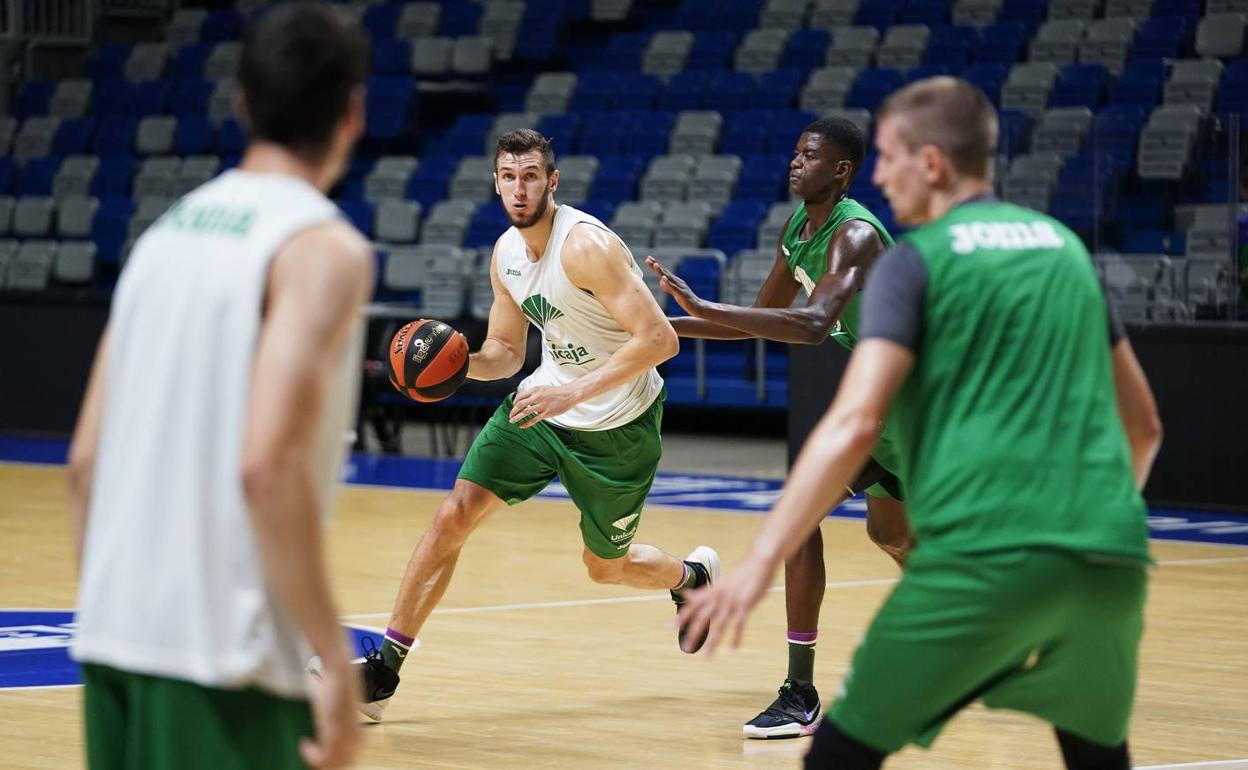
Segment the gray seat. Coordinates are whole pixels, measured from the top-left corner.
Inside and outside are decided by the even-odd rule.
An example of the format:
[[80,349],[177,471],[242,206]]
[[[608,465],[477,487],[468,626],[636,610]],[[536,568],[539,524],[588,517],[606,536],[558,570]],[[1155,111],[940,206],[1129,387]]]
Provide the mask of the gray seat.
[[688,181],[687,196],[688,200],[706,202],[712,205],[717,209],[728,203],[732,198],[743,165],[741,158],[735,155],[703,156],[695,168],[692,178]]
[[174,135],[177,128],[177,118],[172,116],[148,116],[140,120],[135,136],[135,147],[138,153],[144,155],[166,155],[172,151]]
[[[16,254],[20,246],[20,242],[13,239],[0,239],[0,264],[4,264],[11,260]],[[3,280],[0,276],[0,286],[3,286]]]
[[420,241],[421,245],[448,245],[459,246],[462,242],[465,233],[477,206],[476,201],[451,199],[439,202],[425,219],[421,230]]
[[1001,0],[956,0],[951,13],[951,17],[955,25],[962,25],[983,27],[994,22],[999,14],[1001,6]]
[[768,0],[760,13],[759,24],[760,28],[774,28],[790,30],[798,29],[804,27],[810,4],[807,0]]
[[426,317],[453,320],[463,312],[474,264],[474,253],[470,250],[444,245],[396,246],[389,251],[382,277],[383,286],[402,291],[420,290],[419,312]]
[[226,119],[233,115],[234,88],[234,79],[221,79],[215,83],[213,91],[209,99],[208,116],[215,124],[219,125]]
[[1052,192],[1065,161],[1061,155],[1051,152],[1033,152],[1015,157],[1002,183],[1003,196],[1007,201],[1041,211],[1047,211]]
[[1083,146],[1092,124],[1093,116],[1090,109],[1081,106],[1073,108],[1055,108],[1046,110],[1039,124],[1032,133],[1031,144],[1032,150],[1038,152],[1055,152],[1063,156],[1076,155]]
[[1137,255],[1097,254],[1094,259],[1108,292],[1117,304],[1125,301],[1150,304],[1156,300],[1173,298],[1175,294],[1175,271],[1170,259],[1163,255]]
[[10,289],[29,291],[39,291],[47,288],[57,251],[57,242],[48,240],[35,240],[23,242],[10,262],[6,271],[5,286]]
[[164,33],[164,38],[169,46],[171,51],[175,51],[181,47],[198,41],[200,28],[207,17],[207,8],[180,7],[173,15]]
[[853,123],[862,130],[869,143],[871,139],[871,132],[872,118],[871,114],[868,110],[861,108],[843,108],[839,109],[832,109],[823,111],[822,117],[829,118],[838,118],[846,120]]
[[1221,57],[1226,58],[1239,57],[1243,50],[1245,21],[1245,12],[1215,13],[1205,16],[1198,25],[1196,40],[1196,52],[1203,57]]
[[1116,74],[1120,73],[1129,53],[1137,28],[1137,22],[1131,18],[1108,18],[1092,22],[1087,28],[1084,39],[1079,43],[1079,61],[1083,63],[1100,63]]
[[783,29],[755,29],[746,35],[736,50],[734,57],[735,70],[758,73],[771,71],[777,68],[790,32]]
[[60,201],[57,207],[57,235],[63,239],[83,239],[90,238],[93,221],[100,205],[98,200],[93,197],[72,197]]
[[22,197],[18,198],[13,210],[12,231],[18,238],[42,238],[51,234],[55,206],[51,197]]
[[1029,59],[1034,62],[1049,62],[1057,64],[1071,63],[1076,60],[1080,43],[1083,38],[1085,22],[1079,19],[1049,20],[1041,25],[1031,43],[1029,53]]
[[451,54],[450,68],[452,72],[458,74],[475,75],[484,74],[490,71],[493,59],[493,44],[490,38],[482,36],[467,36],[456,39]]
[[725,302],[743,306],[753,305],[776,260],[775,249],[751,249],[738,252],[728,263],[726,267],[723,296]]
[[235,77],[241,52],[241,43],[233,41],[218,42],[204,63],[204,77],[211,80],[217,80]]
[[184,159],[179,168],[177,181],[178,195],[184,195],[217,176],[221,163],[219,156],[198,155],[196,156],[189,156]]
[[669,142],[669,154],[709,155],[713,153],[718,143],[724,118],[716,111],[685,111],[680,113],[671,134]]
[[561,200],[573,205],[580,203],[588,199],[595,179],[598,173],[599,161],[595,156],[565,156],[558,161],[559,173],[559,187],[557,195]]
[[1227,222],[1209,221],[1197,221],[1186,231],[1186,255],[1190,258],[1219,260],[1225,263],[1229,262],[1233,247],[1232,231]]
[[484,154],[494,157],[497,149],[497,141],[502,134],[512,130],[524,128],[535,128],[540,118],[536,113],[520,112],[504,112],[498,114],[486,138],[483,150]]
[[780,235],[789,219],[797,208],[798,200],[790,200],[772,203],[768,214],[759,227],[757,245],[759,249],[766,250],[770,249],[774,254]]
[[621,204],[616,210],[609,227],[625,242],[636,257],[640,257],[642,251],[649,248],[652,244],[654,233],[661,215],[662,204],[656,201],[630,201]]
[[831,28],[842,27],[851,25],[862,0],[816,0],[812,9],[810,17],[810,27],[815,28]]
[[901,24],[890,27],[879,47],[876,54],[878,66],[883,68],[906,69],[920,66],[931,35],[931,29],[926,24]]
[[60,243],[53,266],[53,277],[59,284],[82,285],[90,284],[94,277],[97,252],[97,247],[90,241],[68,241]]
[[1059,72],[1058,67],[1051,63],[1032,62],[1015,64],[1011,69],[1001,93],[1002,108],[1020,110],[1036,116],[1042,113],[1048,102],[1049,96]]
[[474,259],[475,265],[473,271],[469,302],[469,313],[472,318],[483,321],[488,319],[494,296],[491,277],[492,259],[491,249],[480,249]]
[[693,32],[681,30],[670,30],[655,33],[651,38],[642,56],[642,73],[664,76],[670,75],[683,70],[685,63],[694,40]]
[[18,131],[14,144],[13,155],[19,164],[24,164],[28,159],[46,157],[50,152],[54,136],[59,127],[61,119],[56,117],[44,116],[36,116],[25,119]]
[[133,182],[133,196],[137,198],[152,197],[173,198],[179,194],[178,179],[182,160],[174,156],[158,156],[144,159]]
[[1228,267],[1228,262],[1225,258],[1214,260],[1195,258],[1189,258],[1184,265],[1184,282],[1186,304],[1193,308],[1201,306],[1222,308],[1226,306],[1234,295],[1236,283]]
[[58,82],[49,103],[48,114],[55,117],[68,118],[79,118],[86,114],[90,102],[93,89],[92,81],[84,79],[66,79]]
[[1048,20],[1079,19],[1090,21],[1095,18],[1101,4],[1100,0],[1054,0],[1049,4]]
[[857,75],[858,70],[851,66],[826,66],[812,71],[800,95],[800,109],[821,112],[843,106],[847,96]]
[[394,199],[381,200],[376,209],[376,236],[380,241],[390,243],[411,243],[416,241],[422,208],[418,202]]
[[171,198],[158,196],[139,198],[135,212],[128,223],[128,237],[131,247],[135,239],[140,237],[147,228],[164,214],[174,200]]
[[398,22],[396,30],[397,36],[410,39],[431,36],[436,33],[440,21],[441,11],[441,4],[434,2],[410,2],[404,4]]
[[440,75],[450,71],[451,57],[454,46],[454,41],[445,37],[419,37],[412,41],[411,51],[410,68],[414,75]]
[[1206,110],[1212,107],[1214,96],[1224,68],[1218,59],[1203,59],[1201,60],[1181,60],[1174,63],[1164,88],[1164,103],[1168,105],[1175,104],[1196,105]]
[[640,184],[641,193],[640,198],[644,201],[680,201],[685,199],[687,188],[697,162],[693,156],[686,155],[655,156],[641,179]]
[[870,67],[880,35],[879,31],[873,27],[861,26],[863,27],[839,27],[831,30],[831,40],[825,52],[825,66],[846,66],[858,68]]
[[374,202],[389,199],[401,199],[405,197],[407,186],[419,163],[416,158],[409,156],[385,156],[380,158],[365,180],[364,195],[365,199]]
[[12,228],[13,212],[16,202],[14,198],[9,196],[0,196],[0,235],[8,235],[12,233]]
[[493,0],[485,4],[478,28],[480,34],[489,38],[493,44],[493,50],[501,61],[510,59],[515,46],[517,34],[525,12],[525,3],[521,0]]
[[14,138],[17,132],[18,127],[16,118],[11,116],[0,116],[0,156],[8,156],[11,152]]
[[494,165],[494,157],[469,157],[462,158],[460,164],[450,182],[450,198],[455,199],[470,200],[479,202],[487,200],[495,196],[493,177]]
[[53,179],[52,188],[52,197],[58,201],[77,196],[85,196],[89,194],[91,184],[98,169],[99,163],[99,158],[93,155],[76,155],[65,158]]
[[655,234],[654,248],[700,248],[704,242],[712,218],[717,208],[704,201],[691,201],[687,202],[674,202],[665,206]]
[[561,113],[566,111],[578,80],[577,75],[571,72],[550,72],[537,75],[526,97],[525,107],[528,112],[541,114],[546,113]]
[[162,79],[168,54],[168,47],[163,43],[148,42],[136,44],[127,58],[124,69],[124,76],[127,81],[136,82]]
[[590,0],[590,20],[597,23],[613,23],[622,22],[628,19],[633,4],[632,0]]
[[1233,12],[1238,13],[1248,13],[1248,0],[1208,0],[1206,7],[1206,12],[1210,14]]
[[1137,158],[1137,172],[1141,178],[1177,180],[1182,179],[1191,162],[1193,152],[1204,123],[1205,112],[1198,106],[1189,104],[1166,104],[1154,109],[1141,133]]
[[1106,0],[1104,17],[1108,19],[1121,18],[1127,18],[1135,20],[1144,20],[1150,18],[1153,0]]

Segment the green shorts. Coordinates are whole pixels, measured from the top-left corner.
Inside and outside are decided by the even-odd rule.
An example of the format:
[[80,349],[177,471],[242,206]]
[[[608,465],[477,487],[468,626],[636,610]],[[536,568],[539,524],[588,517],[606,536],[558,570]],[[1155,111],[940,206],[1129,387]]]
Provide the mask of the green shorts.
[[515,394],[509,395],[492,415],[468,451],[458,477],[484,487],[511,506],[528,499],[543,489],[557,475],[581,513],[580,526],[585,547],[601,558],[614,559],[625,555],[638,527],[641,511],[654,479],[661,454],[661,427],[664,395],[660,395],[645,412],[627,425],[604,431],[577,431],[542,422],[522,430],[508,420]]
[[870,486],[863,492],[867,495],[878,497],[888,497],[901,501],[905,500],[905,486],[897,475],[897,470],[900,466],[899,450],[894,439],[886,425],[870,455],[891,474],[890,478]]
[[1093,742],[1113,747],[1125,740],[1134,695],[1147,577],[1144,564],[1102,561],[1091,555],[1040,548],[1023,549],[973,556],[936,553],[920,545],[910,556],[903,578],[881,608],[855,654],[841,694],[827,716],[844,733],[880,751],[892,753],[910,742],[929,746],[950,716],[979,698],[986,706],[1027,712]]
[[313,718],[307,701],[286,699],[254,689],[226,690],[207,688],[189,682],[125,672],[105,666],[83,664],[87,765],[93,770],[132,770],[136,768],[177,768],[181,770],[306,770],[297,748],[300,737],[314,735]]

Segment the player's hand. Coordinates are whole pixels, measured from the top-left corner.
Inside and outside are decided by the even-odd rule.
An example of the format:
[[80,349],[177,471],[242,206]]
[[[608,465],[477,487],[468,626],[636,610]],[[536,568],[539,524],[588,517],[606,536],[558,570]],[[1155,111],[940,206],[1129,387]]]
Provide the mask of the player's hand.
[[704,301],[691,289],[686,282],[651,256],[646,258],[645,263],[647,267],[660,276],[660,288],[673,297],[680,306],[691,316],[698,317]]
[[751,556],[734,570],[708,586],[685,594],[685,603],[678,614],[676,622],[683,629],[687,638],[697,639],[705,632],[709,633],[701,650],[710,656],[727,636],[733,649],[738,648],[742,641],[746,623],[751,612],[761,599],[771,582],[775,569],[760,558]]
[[518,393],[509,416],[510,422],[522,429],[531,427],[544,420],[556,417],[568,411],[578,403],[577,397],[567,388],[555,386],[537,386]]
[[299,749],[304,762],[311,767],[320,770],[335,770],[353,765],[360,747],[362,736],[356,704],[361,700],[361,682],[344,655],[340,661],[332,667],[326,666],[321,670],[319,685],[313,688],[312,702],[316,731],[315,739],[301,738]]

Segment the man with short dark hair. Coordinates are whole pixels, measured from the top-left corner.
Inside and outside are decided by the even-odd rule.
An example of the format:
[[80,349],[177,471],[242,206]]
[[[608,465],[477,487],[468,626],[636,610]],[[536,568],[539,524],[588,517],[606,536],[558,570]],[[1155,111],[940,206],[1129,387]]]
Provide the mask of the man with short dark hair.
[[1049,216],[991,198],[991,171],[997,132],[996,113],[981,92],[965,80],[934,78],[916,82],[889,97],[877,116],[875,183],[882,188],[899,222],[916,227],[881,259],[864,292],[862,334],[835,400],[807,443],[743,565],[708,590],[690,594],[681,618],[685,633],[700,634],[710,625],[709,650],[730,633],[735,644],[780,561],[795,550],[868,457],[885,415],[897,433],[915,543],[901,581],[881,608],[855,655],[843,689],[813,741],[806,767],[871,770],[909,743],[929,746],[949,718],[972,701],[1028,712],[1053,724],[1067,767],[1083,770],[1128,770],[1126,737],[1134,690],[1149,560],[1145,505],[1140,495],[1160,443],[1160,425],[1151,391],[1078,236]]
[[[848,195],[850,184],[865,159],[867,138],[856,124],[842,118],[822,118],[809,124],[797,139],[789,169],[790,188],[802,201],[786,223],[776,246],[776,260],[752,308],[709,302],[696,295],[682,279],[650,257],[646,264],[661,277],[660,284],[690,315],[669,319],[679,336],[716,339],[745,339],[755,337],[794,344],[822,344],[830,338],[852,351],[858,339],[860,290],[878,256],[894,241],[875,215]],[[812,733],[818,727],[822,706],[814,682],[814,659],[820,609],[825,590],[824,545],[819,527],[785,563],[785,591],[788,655],[788,672],[775,701],[742,727],[745,737],[763,739],[793,738]],[[872,453],[873,460],[845,490],[850,495],[866,493],[868,536],[901,565],[910,544],[902,484],[895,474],[898,462],[890,436],[885,432]],[[803,307],[790,307],[799,291],[805,291],[808,300]]]
[[[367,40],[358,22],[326,3],[293,3],[276,6],[247,32],[238,69],[239,115],[251,138],[240,165],[184,196],[139,238],[118,283],[69,452],[70,508],[81,573],[74,655],[83,665],[87,760],[93,770],[168,768],[211,770],[338,768],[351,763],[361,739],[353,708],[359,688],[327,580],[321,526],[346,448],[344,436],[354,416],[361,357],[360,310],[373,288],[373,250],[325,195],[342,175],[364,123],[363,86],[368,64]],[[313,652],[321,658],[323,680],[310,709],[303,666]]]
[[[718,574],[719,556],[702,545],[682,561],[653,546],[633,542],[661,454],[663,383],[655,367],[675,353],[678,340],[642,279],[641,272],[624,242],[594,217],[554,201],[559,179],[550,142],[537,131],[521,128],[499,137],[494,184],[512,226],[496,242],[489,269],[494,293],[485,343],[470,358],[468,377],[481,381],[511,378],[523,365],[529,323],[541,330],[543,340],[541,365],[504,401],[471,445],[456,481],[409,560],[381,649],[361,662],[365,683],[363,713],[379,722],[399,682],[398,673],[421,627],[445,592],[465,540],[486,517],[504,503],[512,505],[534,497],[557,475],[581,514],[582,558],[591,581],[647,589],[670,589],[678,608],[685,590],[709,584]],[[690,653],[700,647],[700,639],[681,639],[681,647]]]

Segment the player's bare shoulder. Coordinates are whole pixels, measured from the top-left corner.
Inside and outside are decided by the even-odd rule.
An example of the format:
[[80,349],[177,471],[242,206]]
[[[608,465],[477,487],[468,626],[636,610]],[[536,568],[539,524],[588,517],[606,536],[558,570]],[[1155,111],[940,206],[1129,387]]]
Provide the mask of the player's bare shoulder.
[[602,265],[606,262],[621,263],[631,258],[619,237],[607,229],[589,222],[580,222],[570,228],[562,252],[565,269]]
[[275,270],[281,270],[288,266],[293,269],[324,271],[332,280],[340,281],[346,286],[371,289],[374,280],[375,264],[372,244],[347,222],[340,220],[333,220],[314,225],[299,232],[289,239],[275,257]]

